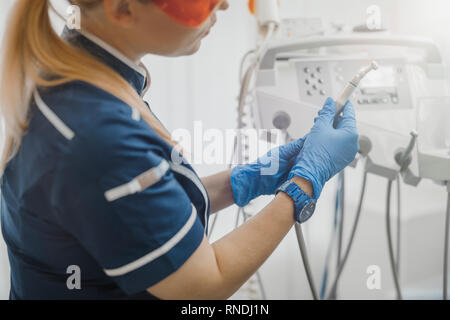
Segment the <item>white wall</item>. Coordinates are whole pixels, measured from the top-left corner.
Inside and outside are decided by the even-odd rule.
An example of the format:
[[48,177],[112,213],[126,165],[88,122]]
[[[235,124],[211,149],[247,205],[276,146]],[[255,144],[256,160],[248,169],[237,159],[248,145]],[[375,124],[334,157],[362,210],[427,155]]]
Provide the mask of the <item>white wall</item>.
[[[253,20],[247,12],[245,2],[241,0],[229,0],[231,6],[229,12],[219,14],[219,22],[196,56],[177,59],[148,57],[144,60],[152,75],[152,86],[147,98],[155,112],[170,130],[181,128],[192,129],[193,120],[203,120],[205,128],[229,129],[235,127],[238,68],[241,56],[255,44]],[[450,57],[449,24],[447,16],[448,0],[423,1],[417,0],[281,0],[283,17],[323,17],[325,23],[337,22],[352,25],[365,23],[365,9],[372,4],[378,4],[382,9],[385,25],[395,32],[431,36],[443,47],[446,58]],[[345,298],[388,298],[392,296],[392,283],[388,265],[384,227],[384,181],[372,176],[369,180],[369,193],[356,244],[342,279],[341,296]],[[404,207],[405,213],[419,206],[425,210],[429,208],[430,214],[422,218],[405,219],[404,250],[402,257],[402,279],[412,287],[416,279],[424,279],[424,286],[437,288],[440,269],[441,231],[444,207],[444,195],[441,189],[427,183],[419,189],[404,188]],[[260,271],[270,299],[297,299],[310,297],[294,235],[292,231]],[[335,186],[332,181],[326,188],[314,219],[307,225],[306,232],[316,283],[319,285],[326,248],[328,244]],[[360,171],[349,170],[350,189],[347,193],[348,202],[347,232],[360,187]],[[383,289],[379,291],[368,291],[365,286],[366,266],[376,264],[382,268]],[[8,269],[4,244],[0,243],[0,298],[6,298],[8,290]],[[232,230],[235,219],[234,208],[221,213],[214,239]],[[219,165],[211,166],[195,166],[201,175],[206,175],[225,168]],[[0,2],[0,22],[4,23],[8,5],[12,0]],[[249,298],[247,291],[241,291],[235,298]],[[0,24],[0,34],[4,27]]]

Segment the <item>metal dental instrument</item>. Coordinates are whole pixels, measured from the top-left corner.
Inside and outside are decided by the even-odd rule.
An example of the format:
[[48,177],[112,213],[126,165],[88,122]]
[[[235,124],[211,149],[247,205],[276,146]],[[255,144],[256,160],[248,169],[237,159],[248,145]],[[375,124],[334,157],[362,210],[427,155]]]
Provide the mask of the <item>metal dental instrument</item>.
[[358,73],[349,83],[339,98],[336,102],[336,113],[333,126],[336,128],[338,124],[341,114],[344,110],[346,104],[355,90],[358,86],[360,82],[370,71],[379,69],[378,63],[372,60],[371,64]]

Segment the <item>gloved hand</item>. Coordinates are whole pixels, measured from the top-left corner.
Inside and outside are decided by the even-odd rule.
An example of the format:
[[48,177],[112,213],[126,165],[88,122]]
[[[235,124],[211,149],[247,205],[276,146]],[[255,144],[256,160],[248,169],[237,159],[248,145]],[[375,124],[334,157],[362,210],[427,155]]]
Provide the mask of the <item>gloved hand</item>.
[[298,176],[308,180],[312,183],[314,190],[314,198],[318,199],[325,183],[351,163],[354,159],[359,149],[358,138],[354,109],[353,105],[349,102],[346,104],[342,118],[336,129],[333,126],[334,118],[336,110],[336,103],[329,97],[315,121],[314,126],[306,139],[303,147],[296,160],[296,163],[289,175],[288,180],[294,176]]
[[286,181],[289,173],[295,163],[296,157],[302,149],[304,142],[303,138],[280,147],[272,149],[264,156],[260,158],[254,163],[238,166],[233,169],[231,175],[231,183],[235,202],[238,206],[242,207],[246,205],[252,200],[262,195],[269,195],[274,194],[279,187]]

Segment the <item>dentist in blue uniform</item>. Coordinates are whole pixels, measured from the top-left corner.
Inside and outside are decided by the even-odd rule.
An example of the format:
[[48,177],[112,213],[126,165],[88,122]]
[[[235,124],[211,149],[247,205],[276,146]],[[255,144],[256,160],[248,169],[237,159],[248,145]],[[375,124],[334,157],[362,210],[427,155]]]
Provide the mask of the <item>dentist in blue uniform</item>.
[[[337,128],[333,128],[335,102],[327,100],[307,137],[278,148],[255,162],[201,180],[189,164],[172,161],[174,153],[181,157],[165,128],[142,99],[150,83],[147,70],[139,61],[145,55],[181,56],[195,53],[216,19],[216,12],[228,8],[227,0],[199,0],[194,3],[183,0],[76,0],[70,1],[81,8],[82,30],[66,30],[60,38],[50,25],[48,0],[16,0],[8,25],[1,88],[1,112],[5,121],[6,145],[1,161],[1,217],[2,233],[7,245],[11,271],[10,299],[225,299],[234,294],[265,261],[296,222],[304,222],[311,216],[324,184],[353,160],[358,149],[358,138],[352,104],[347,104],[343,117]],[[209,215],[233,204],[244,206],[259,195],[276,195],[271,203],[239,228],[212,244],[207,239]],[[273,176],[260,173],[272,161],[278,161],[279,169]]]

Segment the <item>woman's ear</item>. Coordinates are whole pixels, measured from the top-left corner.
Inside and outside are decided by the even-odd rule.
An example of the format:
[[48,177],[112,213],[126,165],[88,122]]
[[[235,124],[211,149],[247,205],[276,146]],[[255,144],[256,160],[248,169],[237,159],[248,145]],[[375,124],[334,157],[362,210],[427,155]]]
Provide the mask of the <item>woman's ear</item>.
[[229,4],[228,0],[224,0],[221,4],[219,8],[219,10],[227,10],[229,8]]
[[132,26],[135,20],[135,16],[137,11],[136,5],[136,1],[130,0],[103,0],[103,4],[106,15],[109,20],[122,26],[123,27],[128,27]]

